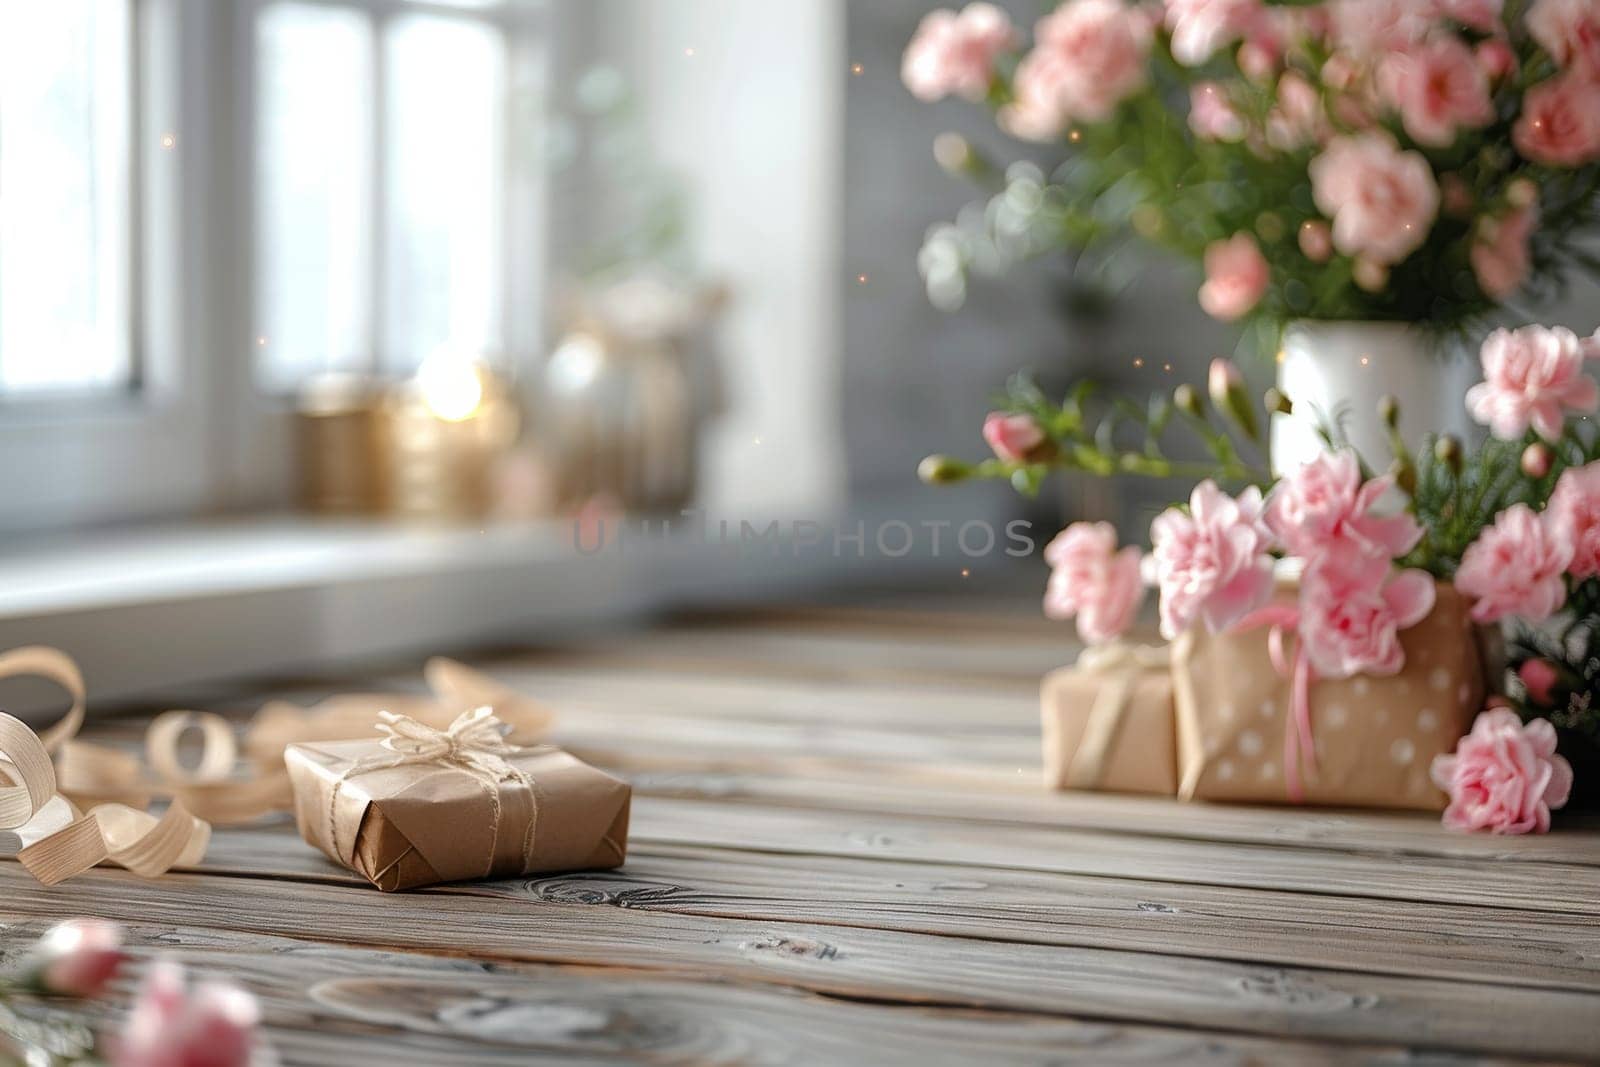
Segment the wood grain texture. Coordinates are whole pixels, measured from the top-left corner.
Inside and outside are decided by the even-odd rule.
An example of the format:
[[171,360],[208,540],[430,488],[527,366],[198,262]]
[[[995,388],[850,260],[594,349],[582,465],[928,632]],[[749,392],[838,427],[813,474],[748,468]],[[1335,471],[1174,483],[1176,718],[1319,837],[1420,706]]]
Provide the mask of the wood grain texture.
[[[989,1012],[904,1005],[887,1011],[880,1005],[782,987],[714,980],[663,966],[648,969],[575,967],[483,961],[424,953],[387,951],[143,922],[130,925],[134,953],[141,963],[154,955],[178,959],[198,975],[225,975],[248,984],[262,1000],[274,1050],[285,1062],[359,1065],[379,1059],[399,1065],[643,1062],[670,1064],[787,1064],[854,1062],[917,1064],[953,1060],[1034,1063],[1086,1060],[1111,1064],[1161,1062],[1212,1064],[1268,1063],[1411,1062],[1399,1046],[1349,1045],[1328,1048],[1309,1043],[1165,1026],[1129,1025],[1016,1012]],[[128,979],[92,1017],[97,1024],[110,1027],[135,985]],[[43,928],[37,921],[13,929],[20,936]]]
[[[181,898],[185,926],[449,955],[468,950],[475,958],[633,968],[666,967],[706,976],[851,998],[1140,1022],[1149,1020],[1268,1036],[1408,1044],[1425,1035],[1428,1047],[1516,1054],[1532,1048],[1548,1055],[1578,1057],[1590,1050],[1600,994],[1171,957],[1143,952],[1075,948],[792,922],[770,923],[633,910],[619,923],[616,911],[547,900],[516,908],[465,893],[378,895],[368,889],[328,885],[313,887],[266,880],[217,880],[205,875],[170,875],[171,886],[139,882],[110,871],[79,882],[73,906],[122,922],[136,922]],[[31,915],[59,913],[65,902],[8,866],[2,892],[10,905]]]
[[[160,949],[244,981],[262,997],[274,1047],[284,1063],[836,1063],[1049,1062],[1320,1063],[1592,1058],[1600,1032],[1600,839],[1595,823],[1569,819],[1550,837],[1519,839],[1447,834],[1426,816],[1211,806],[1038,790],[1037,679],[1075,654],[1057,627],[1020,616],[829,607],[686,619],[667,628],[485,655],[476,665],[558,707],[558,740],[636,784],[631,859],[622,871],[552,875],[381,896],[301,842],[287,818],[219,832],[201,868],[153,882],[103,870],[47,891],[12,864],[0,864],[1,953],[60,917],[92,913],[128,923],[141,958]],[[328,692],[418,688],[411,667],[238,690],[215,705],[239,721],[268,696],[311,702]],[[138,715],[97,725],[96,740],[135,746],[145,721]]]

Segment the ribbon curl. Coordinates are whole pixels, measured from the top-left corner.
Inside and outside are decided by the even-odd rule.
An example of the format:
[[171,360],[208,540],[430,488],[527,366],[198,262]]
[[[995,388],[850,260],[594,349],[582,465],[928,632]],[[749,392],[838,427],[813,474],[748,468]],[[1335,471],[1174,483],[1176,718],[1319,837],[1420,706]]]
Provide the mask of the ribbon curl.
[[54,885],[103,862],[113,862],[144,877],[156,877],[175,866],[197,864],[209,843],[210,827],[175,800],[161,817],[123,804],[107,803],[85,814],[60,792],[51,752],[64,749],[84,721],[86,688],[76,664],[60,650],[32,645],[0,655],[0,676],[37,675],[54,681],[69,693],[73,701],[65,718],[39,735],[13,716],[0,712],[0,769],[11,784],[0,788],[0,831],[10,831],[3,842],[29,872],[45,885]]

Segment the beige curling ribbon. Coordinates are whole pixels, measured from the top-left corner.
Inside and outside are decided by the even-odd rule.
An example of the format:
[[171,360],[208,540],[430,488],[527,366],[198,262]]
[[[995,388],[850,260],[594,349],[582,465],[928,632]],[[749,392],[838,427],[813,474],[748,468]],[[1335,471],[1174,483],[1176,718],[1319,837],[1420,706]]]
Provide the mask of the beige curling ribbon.
[[[13,830],[18,845],[27,842],[16,854],[20,863],[41,882],[50,886],[103,862],[111,861],[145,877],[154,877],[179,864],[191,865],[199,861],[209,840],[210,826],[190,814],[176,801],[161,818],[122,804],[105,804],[83,815],[59,794],[51,752],[65,747],[81,725],[85,714],[85,693],[81,674],[71,659],[58,650],[34,645],[0,654],[0,676],[37,675],[57,682],[73,699],[67,716],[40,735],[9,714],[0,713],[0,754],[10,786],[0,787],[0,830]],[[31,825],[43,813],[53,825]]]
[[1135,645],[1119,641],[1085,647],[1076,661],[1076,668],[1089,674],[1103,676],[1088,717],[1083,735],[1068,765],[1064,783],[1068,789],[1087,790],[1098,788],[1110,752],[1116,743],[1134,687],[1142,673],[1154,669],[1168,669],[1171,653],[1164,647]]
[[[523,745],[540,739],[555,717],[545,706],[455,661],[439,657],[428,660],[424,673],[431,695],[360,693],[334,695],[308,709],[278,700],[262,706],[246,728],[241,743],[229,721],[211,712],[182,710],[165,712],[153,721],[145,736],[145,760],[101,746],[72,741],[56,757],[61,792],[84,806],[118,803],[142,808],[152,796],[170,797],[213,825],[237,825],[294,807],[283,751],[290,744],[369,737],[383,711],[395,712],[435,729],[447,729],[458,714],[477,707],[488,707],[510,730],[510,740]],[[200,756],[192,768],[179,759],[180,742],[190,733],[198,736]]]

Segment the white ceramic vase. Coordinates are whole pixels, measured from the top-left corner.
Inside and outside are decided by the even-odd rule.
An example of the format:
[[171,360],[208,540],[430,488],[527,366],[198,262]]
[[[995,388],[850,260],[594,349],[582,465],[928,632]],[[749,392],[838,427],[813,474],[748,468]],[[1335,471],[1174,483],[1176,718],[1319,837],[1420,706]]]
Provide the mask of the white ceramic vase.
[[1342,425],[1344,436],[1376,472],[1386,470],[1392,458],[1386,430],[1378,412],[1381,397],[1392,395],[1400,402],[1400,435],[1413,450],[1427,433],[1438,432],[1465,433],[1468,427],[1464,396],[1477,374],[1469,359],[1454,358],[1460,354],[1441,349],[1425,332],[1402,323],[1304,320],[1291,323],[1285,330],[1278,368],[1278,386],[1294,404],[1293,414],[1274,416],[1271,437],[1271,455],[1274,471],[1289,471],[1327,449],[1317,430],[1319,421]]

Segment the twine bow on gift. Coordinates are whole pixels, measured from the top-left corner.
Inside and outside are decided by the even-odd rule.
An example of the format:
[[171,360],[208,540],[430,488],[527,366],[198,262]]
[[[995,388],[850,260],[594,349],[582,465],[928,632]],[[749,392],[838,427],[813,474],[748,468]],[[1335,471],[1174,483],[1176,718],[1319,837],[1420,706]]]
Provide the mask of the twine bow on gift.
[[1106,678],[1099,688],[1085,725],[1084,733],[1069,762],[1063,784],[1070,789],[1091,790],[1099,787],[1109,754],[1115,746],[1136,681],[1145,671],[1168,668],[1171,653],[1165,648],[1115,641],[1104,644],[1087,646],[1080,654],[1075,665],[1078,670]]
[[[411,717],[387,711],[378,712],[377,730],[385,735],[380,744],[389,754],[368,756],[353,762],[334,783],[328,804],[329,838],[337,846],[338,820],[336,816],[340,787],[351,778],[374,772],[408,766],[433,766],[458,769],[472,775],[483,787],[491,805],[491,838],[497,843],[490,850],[484,873],[491,874],[497,854],[502,806],[499,794],[500,783],[509,782],[527,790],[530,799],[538,796],[531,778],[505,758],[534,750],[509,744],[504,737],[510,728],[498,718],[490,707],[483,706],[461,713],[442,731]],[[529,820],[521,848],[524,867],[533,853],[534,820]]]
[[1268,635],[1268,651],[1274,670],[1291,685],[1290,716],[1284,727],[1284,773],[1286,794],[1297,804],[1306,801],[1301,778],[1301,766],[1311,773],[1316,773],[1316,759],[1311,719],[1309,691],[1314,671],[1302,642],[1297,641],[1292,656],[1286,651],[1285,632],[1295,630],[1299,623],[1299,608],[1288,604],[1274,604],[1259,609],[1240,620],[1234,628],[1239,631],[1265,625],[1270,627]]

